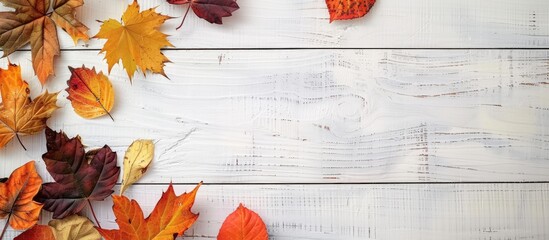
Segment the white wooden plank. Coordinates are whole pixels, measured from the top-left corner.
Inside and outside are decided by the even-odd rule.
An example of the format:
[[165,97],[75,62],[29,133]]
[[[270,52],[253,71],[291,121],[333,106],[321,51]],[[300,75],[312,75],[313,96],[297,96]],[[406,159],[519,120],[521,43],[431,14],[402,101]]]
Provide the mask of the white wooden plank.
[[[181,48],[269,48],[314,47],[392,48],[401,47],[421,48],[518,47],[549,47],[549,0],[524,0],[519,2],[512,0],[460,0],[390,0],[378,1],[368,16],[358,20],[329,23],[325,1],[319,0],[282,1],[270,0],[239,0],[240,10],[236,11],[233,17],[225,18],[222,26],[210,24],[190,13],[182,30],[175,31],[187,6],[174,6],[167,4],[165,0],[140,0],[141,7],[146,8],[158,6],[160,12],[179,18],[171,20],[164,29],[175,46]],[[87,0],[78,15],[86,25],[90,27],[90,35],[96,35],[100,25],[96,20],[119,19],[126,6],[131,0]],[[63,48],[83,48],[82,43],[75,47],[70,37],[63,33],[60,36]],[[89,43],[89,48],[100,48],[103,42],[95,40]]]
[[[119,154],[120,163],[127,147],[135,138],[155,139],[157,148],[155,160],[143,182],[254,182],[346,182],[457,181],[545,181],[549,179],[549,78],[548,73],[549,51],[456,51],[344,50],[270,51],[171,51],[166,53],[173,62],[165,70],[172,80],[156,75],[137,77],[132,85],[119,67],[110,75],[117,93],[113,122],[108,118],[85,120],[77,117],[62,91],[58,105],[63,106],[48,123],[52,128],[65,130],[71,137],[79,133],[87,146],[94,147],[110,144]],[[6,176],[14,169],[30,159],[40,160],[45,148],[43,135],[22,138],[29,151],[23,151],[16,140],[0,151],[0,173]],[[100,71],[106,68],[94,52],[67,52],[58,64],[57,75],[46,87],[51,91],[63,90],[70,73],[65,66],[96,66]],[[28,54],[10,60],[22,64],[24,79],[31,79],[32,94],[37,94],[41,88],[32,72]],[[43,176],[48,176],[41,160],[38,167]],[[5,67],[7,63],[3,58],[0,66]]]
[[[419,239],[423,240],[456,239],[549,239],[549,184],[447,184],[405,185],[397,184],[393,185],[294,185],[287,186],[273,185],[260,186],[248,185],[225,186],[211,185],[204,186],[199,190],[193,211],[201,213],[198,220],[186,233],[185,239],[214,239],[225,217],[237,207],[241,202],[259,214],[266,223],[271,239],[398,239]],[[140,186],[131,186],[126,196],[138,200],[146,216],[150,213],[166,186]],[[93,203],[100,222],[104,228],[117,228],[111,208],[112,202],[109,197],[107,201]],[[189,185],[174,186],[178,195],[193,188]],[[44,214],[43,222],[49,221],[49,214]],[[11,230],[8,235],[14,237],[17,233]]]

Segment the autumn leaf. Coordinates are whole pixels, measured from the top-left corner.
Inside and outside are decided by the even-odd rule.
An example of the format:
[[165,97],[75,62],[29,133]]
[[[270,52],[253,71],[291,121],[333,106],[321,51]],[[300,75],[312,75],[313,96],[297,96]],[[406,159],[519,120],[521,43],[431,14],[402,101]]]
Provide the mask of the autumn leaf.
[[14,240],[33,240],[37,239],[44,240],[56,240],[55,236],[52,231],[51,227],[44,225],[34,225],[33,227],[27,230],[16,237],[15,236]]
[[89,36],[86,34],[89,29],[75,18],[75,10],[84,4],[83,0],[55,0],[54,5],[54,9],[51,15],[52,20],[60,27],[66,32],[70,35],[76,45],[79,40],[83,40],[85,42],[89,41]]
[[157,13],[154,8],[140,12],[139,4],[135,1],[128,7],[122,17],[122,23],[116,20],[112,19],[107,20],[102,23],[99,33],[93,37],[107,40],[100,52],[106,53],[105,58],[107,60],[109,73],[115,64],[122,60],[122,64],[125,69],[131,81],[134,74],[138,67],[145,74],[147,70],[166,76],[163,68],[165,63],[170,61],[160,51],[162,47],[174,47],[167,39],[167,35],[159,31],[160,26],[171,17]]
[[46,225],[36,225],[16,237],[15,240],[38,240],[36,239],[45,240],[97,240],[101,239],[101,236],[87,217],[76,215],[71,215],[71,216],[58,220],[52,220]]
[[86,32],[89,29],[75,18],[75,9],[83,4],[83,0],[54,0],[53,12],[47,12],[50,8],[50,0],[0,0],[7,7],[15,8],[15,12],[0,12],[0,46],[4,52],[3,57],[7,56],[24,46],[30,42],[33,66],[35,73],[43,85],[50,75],[54,74],[54,59],[60,52],[56,24],[64,30],[74,39],[75,43],[80,39],[87,41],[89,38]]
[[69,87],[66,90],[69,94],[67,98],[71,101],[72,106],[77,114],[82,117],[88,119],[96,118],[104,115],[108,115],[114,121],[110,113],[114,104],[114,91],[111,83],[107,77],[102,72],[96,73],[95,68],[90,69],[83,66],[80,68],[76,68],[68,67],[72,74],[71,77],[67,82]]
[[122,185],[121,187],[120,194],[122,195],[127,188],[141,178],[146,171],[154,156],[154,143],[150,140],[145,140],[141,139],[135,141],[130,145],[125,154],[123,166],[124,166],[123,171]]
[[259,240],[268,239],[268,235],[266,227],[260,216],[256,213],[252,211],[240,204],[238,208],[226,218],[222,225],[217,238],[219,240]]
[[35,198],[38,201],[44,203],[44,209],[53,213],[54,218],[62,218],[80,212],[87,203],[91,207],[91,201],[100,201],[111,195],[115,184],[119,176],[120,169],[117,165],[117,159],[116,155],[106,144],[103,148],[86,152],[80,138],[77,137],[70,139],[62,132],[58,133],[48,128],[46,130],[47,152],[41,156],[46,164],[46,168],[55,181],[43,184],[41,190]]
[[200,182],[192,192],[176,196],[171,183],[166,192],[163,194],[150,215],[145,219],[142,209],[135,200],[131,200],[124,196],[113,195],[113,211],[118,225],[121,229],[109,230],[97,228],[101,235],[107,240],[138,239],[143,240],[156,239],[154,240],[167,239],[174,239],[174,236],[181,235],[197,220],[198,214],[191,213],[191,208],[194,203],[196,194],[201,184]]
[[189,5],[181,23],[177,28],[178,30],[182,26],[191,7],[194,13],[199,17],[206,20],[211,23],[222,24],[222,17],[232,16],[232,12],[233,12],[239,9],[239,7],[235,0],[167,0],[167,2],[171,4],[180,5],[189,4]]
[[367,14],[376,1],[377,0],[326,0],[326,3],[329,10],[330,16],[330,22],[333,22],[335,20],[347,20],[362,17]]
[[42,183],[42,180],[36,171],[35,165],[34,161],[31,161],[13,171],[5,183],[0,183],[0,219],[8,218],[0,237],[2,239],[8,224],[13,228],[17,230],[23,230],[32,227],[38,221],[40,212],[42,208],[42,204],[37,203],[32,200],[39,190]]
[[21,70],[19,66],[10,63],[7,69],[0,69],[0,94],[2,98],[2,102],[0,105],[0,148],[3,147],[15,137],[19,140],[22,147],[26,149],[21,141],[20,136],[31,135],[38,133],[46,127],[46,121],[52,114],[58,108],[56,104],[58,93],[51,93],[46,92],[37,97],[32,101],[29,96],[30,92],[27,82],[23,81],[21,75]]

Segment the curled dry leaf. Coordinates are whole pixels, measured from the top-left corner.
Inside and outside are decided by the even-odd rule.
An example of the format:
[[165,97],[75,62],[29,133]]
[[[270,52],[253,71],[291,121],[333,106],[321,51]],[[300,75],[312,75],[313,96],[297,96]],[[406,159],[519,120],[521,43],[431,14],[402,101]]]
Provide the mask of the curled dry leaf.
[[124,67],[131,81],[134,74],[138,67],[145,74],[147,70],[166,76],[163,68],[165,63],[170,61],[161,53],[161,47],[174,47],[167,39],[167,35],[159,31],[160,26],[171,17],[157,13],[154,9],[150,9],[140,12],[140,6],[135,0],[126,10],[122,17],[122,23],[116,20],[112,19],[107,20],[102,23],[99,33],[93,37],[107,40],[101,51],[106,53],[105,58],[107,60],[109,72],[111,71],[112,67],[121,60]]
[[127,150],[124,158],[123,169],[123,173],[122,184],[120,192],[121,196],[127,188],[132,184],[139,180],[147,170],[154,157],[154,143],[150,140],[145,140],[142,139],[134,141]]
[[65,90],[70,94],[66,98],[70,100],[75,112],[80,116],[87,119],[96,118],[105,115],[107,115],[114,120],[110,113],[114,104],[114,92],[112,84],[107,77],[102,72],[96,73],[95,68],[90,69],[83,66],[80,68],[76,68],[68,67],[71,72],[71,76],[67,83],[69,87]]
[[171,183],[166,192],[163,194],[150,215],[145,220],[143,212],[139,205],[135,200],[131,200],[124,196],[113,195],[113,211],[118,225],[121,229],[111,230],[97,228],[101,235],[107,240],[114,240],[137,239],[143,240],[162,239],[174,239],[175,236],[181,235],[198,219],[198,214],[192,213],[191,210],[198,190],[201,185],[201,183],[196,186],[192,192],[176,196]]
[[13,228],[19,230],[23,230],[32,227],[38,221],[40,212],[42,208],[42,204],[37,203],[32,200],[39,190],[42,183],[42,180],[36,171],[35,165],[34,161],[31,161],[13,171],[9,178],[4,183],[0,183],[0,219],[8,218],[0,236],[1,240],[8,224]]
[[75,18],[75,9],[83,4],[83,0],[54,0],[53,12],[47,12],[50,8],[50,0],[0,0],[7,7],[15,8],[15,12],[0,12],[0,46],[4,52],[3,57],[7,56],[30,42],[33,66],[35,73],[43,85],[49,76],[53,74],[54,70],[54,57],[60,54],[60,50],[56,27],[59,26],[64,30],[74,39],[75,43],[80,39],[87,41],[89,38],[86,32],[89,29]]
[[335,20],[347,20],[362,17],[366,15],[369,11],[371,7],[375,4],[376,0],[326,0],[326,3],[329,10],[330,16],[330,22],[333,22]]
[[46,225],[36,225],[16,237],[15,240],[38,240],[36,239],[45,240],[97,240],[101,239],[101,235],[99,233],[94,227],[93,223],[86,217],[76,215],[72,215],[59,220],[52,220]]
[[222,17],[232,16],[232,12],[233,12],[239,9],[239,7],[235,0],[167,0],[167,2],[171,4],[180,5],[189,4],[189,6],[178,29],[182,26],[185,20],[190,8],[192,8],[194,13],[199,17],[206,20],[211,23],[222,24]]
[[23,81],[21,77],[21,70],[19,66],[10,63],[7,69],[0,69],[0,94],[2,98],[2,102],[0,105],[0,148],[3,147],[15,137],[19,140],[20,144],[25,148],[20,140],[20,136],[31,135],[38,133],[46,127],[46,121],[52,114],[58,108],[56,104],[58,93],[51,93],[46,92],[37,97],[33,100],[30,99],[30,91],[27,82]]
[[240,204],[238,208],[225,219],[217,237],[218,240],[264,240],[268,239],[268,235],[267,231],[266,226],[260,216],[256,213],[252,211]]
[[44,209],[53,213],[53,218],[62,218],[80,212],[87,203],[91,205],[90,201],[100,201],[111,195],[115,184],[119,176],[120,169],[117,165],[117,160],[116,153],[111,150],[107,145],[100,149],[90,151],[86,153],[79,137],[70,139],[62,132],[58,133],[48,128],[46,129],[47,151],[42,157],[46,164],[46,168],[56,182],[44,183],[41,189],[35,198],[38,201],[44,203]]

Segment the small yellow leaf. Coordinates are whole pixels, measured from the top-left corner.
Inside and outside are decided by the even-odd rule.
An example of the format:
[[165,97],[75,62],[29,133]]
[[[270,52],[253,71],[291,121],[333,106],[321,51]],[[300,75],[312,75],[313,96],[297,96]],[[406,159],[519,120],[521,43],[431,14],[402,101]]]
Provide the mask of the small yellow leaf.
[[124,158],[123,169],[123,174],[122,185],[120,194],[122,195],[125,190],[132,184],[141,178],[146,171],[154,156],[154,143],[150,140],[144,140],[140,139],[135,141],[131,144],[127,150]]

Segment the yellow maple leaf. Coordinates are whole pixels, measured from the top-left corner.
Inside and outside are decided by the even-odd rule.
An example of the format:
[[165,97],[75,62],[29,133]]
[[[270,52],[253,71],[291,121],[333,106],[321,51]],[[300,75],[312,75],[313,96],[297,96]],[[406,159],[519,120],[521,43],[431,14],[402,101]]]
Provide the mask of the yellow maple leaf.
[[0,94],[2,98],[2,102],[0,105],[0,149],[15,137],[19,140],[22,146],[24,147],[19,138],[20,135],[30,135],[38,133],[46,127],[46,121],[58,107],[56,103],[58,93],[51,93],[46,92],[37,97],[32,102],[29,96],[30,91],[26,82],[21,79],[21,70],[19,66],[10,63],[7,70],[0,68]]
[[127,9],[122,16],[122,23],[116,20],[112,19],[103,22],[99,32],[94,38],[107,40],[101,51],[106,53],[105,58],[107,60],[109,73],[114,65],[122,59],[122,64],[131,80],[138,66],[145,75],[146,70],[166,76],[163,68],[165,63],[170,61],[160,51],[162,47],[174,47],[167,39],[167,35],[159,31],[160,26],[171,17],[157,13],[154,8],[140,12],[140,6],[135,0]]

